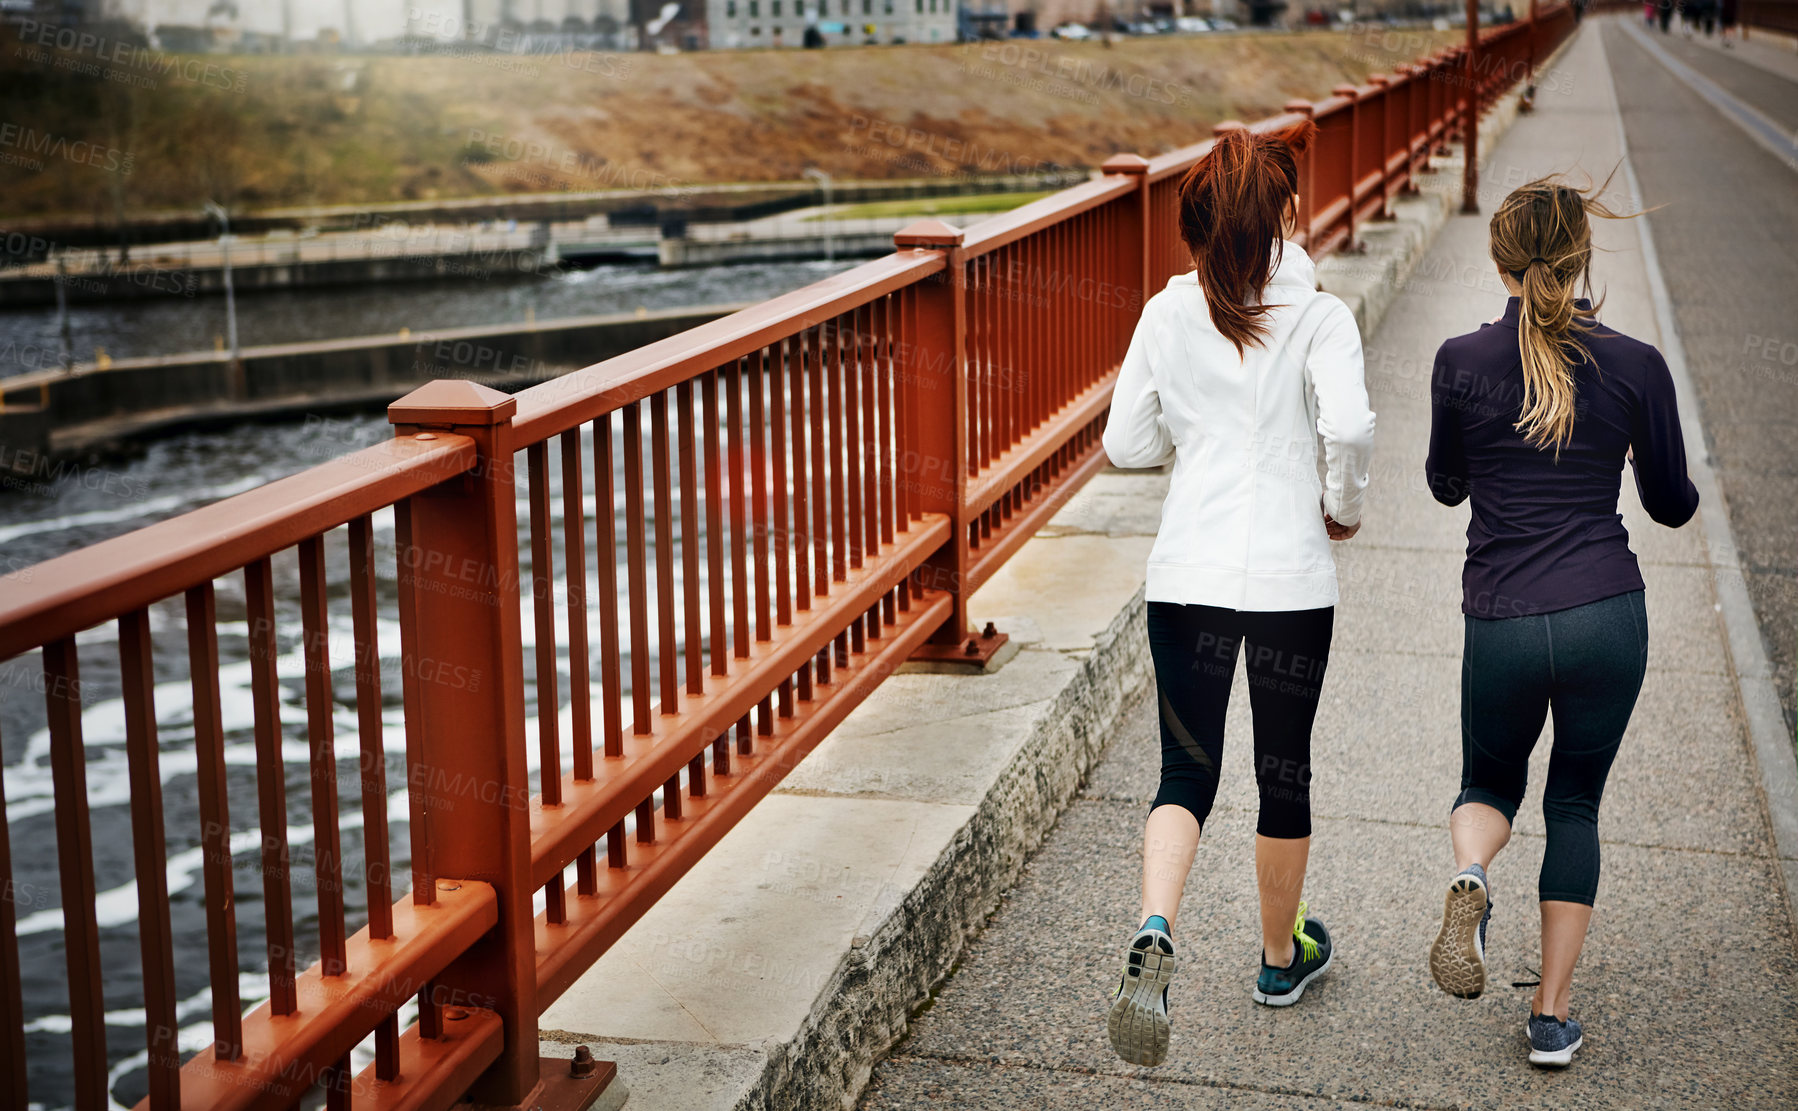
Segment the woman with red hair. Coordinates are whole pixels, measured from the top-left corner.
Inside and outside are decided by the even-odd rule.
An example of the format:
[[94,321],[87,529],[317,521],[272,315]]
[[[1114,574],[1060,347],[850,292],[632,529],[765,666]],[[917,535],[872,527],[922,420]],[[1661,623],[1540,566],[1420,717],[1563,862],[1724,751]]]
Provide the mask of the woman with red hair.
[[1359,529],[1374,423],[1365,392],[1359,325],[1341,300],[1319,291],[1306,249],[1293,241],[1298,211],[1298,162],[1317,130],[1310,120],[1271,132],[1225,129],[1180,185],[1180,233],[1196,268],[1173,278],[1144,307],[1116,384],[1103,444],[1113,464],[1131,469],[1172,464],[1171,483],[1146,575],[1148,635],[1156,673],[1163,767],[1144,835],[1141,926],[1131,938],[1107,1023],[1113,1048],[1126,1062],[1153,1066],[1166,1058],[1169,1035],[1167,988],[1176,963],[1172,935],[1186,879],[1217,790],[1227,701],[1244,639],[1260,802],[1255,847],[1263,944],[1253,998],[1272,1007],[1294,1004],[1334,958],[1329,933],[1301,899],[1310,838],[1310,736],[1327,661],[1338,594],[1331,542],[1347,540]]

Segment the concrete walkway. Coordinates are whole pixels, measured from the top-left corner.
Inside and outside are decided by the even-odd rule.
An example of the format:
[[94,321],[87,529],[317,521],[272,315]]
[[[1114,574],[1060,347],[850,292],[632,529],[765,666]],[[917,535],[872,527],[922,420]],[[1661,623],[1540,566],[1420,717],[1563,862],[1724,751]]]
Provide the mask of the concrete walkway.
[[[1332,667],[1313,745],[1315,834],[1306,896],[1337,937],[1338,963],[1298,1007],[1278,1012],[1251,1003],[1258,934],[1252,867],[1254,809],[1245,682],[1238,672],[1221,793],[1181,909],[1182,970],[1171,993],[1175,1027],[1168,1063],[1151,1071],[1122,1064],[1107,1047],[1103,1015],[1136,907],[1141,827],[1159,770],[1152,702],[1128,714],[1100,764],[950,979],[875,1075],[860,1104],[871,1111],[945,1105],[964,1108],[1399,1107],[1791,1107],[1798,1098],[1798,961],[1759,768],[1747,733],[1703,519],[1674,532],[1650,524],[1626,482],[1623,509],[1648,583],[1650,675],[1609,784],[1601,824],[1605,869],[1590,940],[1574,985],[1573,1009],[1586,1025],[1586,1047],[1566,1073],[1537,1072],[1524,1062],[1523,1024],[1538,963],[1535,885],[1543,844],[1538,800],[1549,744],[1540,744],[1514,842],[1492,869],[1496,905],[1489,946],[1494,985],[1479,1001],[1451,1000],[1432,987],[1424,960],[1452,868],[1446,817],[1459,779],[1460,564],[1467,510],[1436,506],[1420,479],[1428,429],[1428,370],[1439,342],[1498,314],[1504,301],[1485,252],[1486,216],[1451,220],[1368,344],[1369,385],[1380,426],[1369,510],[1361,537],[1338,549],[1343,588]],[[1490,154],[1483,208],[1529,177],[1577,167],[1602,179],[1623,152],[1603,39],[1590,22],[1559,64],[1561,76]],[[1636,223],[1596,227],[1608,323],[1664,347]]]

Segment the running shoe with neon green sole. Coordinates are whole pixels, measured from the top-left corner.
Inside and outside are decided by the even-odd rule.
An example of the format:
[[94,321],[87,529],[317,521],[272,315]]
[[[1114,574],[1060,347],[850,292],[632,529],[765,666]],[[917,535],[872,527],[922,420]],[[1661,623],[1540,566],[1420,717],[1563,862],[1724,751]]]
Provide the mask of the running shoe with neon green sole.
[[1293,959],[1286,968],[1268,965],[1264,951],[1260,973],[1252,996],[1256,1002],[1271,1006],[1288,1006],[1299,1001],[1308,985],[1331,966],[1333,959],[1333,945],[1328,931],[1320,920],[1307,916],[1308,904],[1301,901],[1293,931],[1295,940]]

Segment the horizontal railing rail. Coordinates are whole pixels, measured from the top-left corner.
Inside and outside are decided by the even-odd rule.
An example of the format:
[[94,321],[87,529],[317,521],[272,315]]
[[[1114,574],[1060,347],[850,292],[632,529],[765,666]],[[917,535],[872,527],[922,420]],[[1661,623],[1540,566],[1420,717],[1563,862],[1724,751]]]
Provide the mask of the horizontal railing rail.
[[[1210,141],[1148,159],[1119,154],[1095,178],[967,229],[925,220],[900,232],[891,255],[510,397],[468,382],[432,382],[389,408],[393,440],[0,579],[0,667],[45,697],[41,751],[54,790],[20,800],[53,821],[60,931],[21,932],[12,900],[0,900],[0,1076],[73,1078],[66,1103],[105,1108],[123,1055],[107,1045],[108,1001],[127,993],[145,1014],[142,1107],[285,1108],[322,1086],[329,1107],[442,1107],[460,1097],[517,1106],[541,1080],[536,1019],[851,710],[908,658],[986,651],[970,633],[966,602],[1106,460],[1099,440],[1118,368],[1145,298],[1192,265],[1178,239],[1179,183]],[[1301,164],[1299,242],[1315,256],[1352,244],[1481,109],[1533,69],[1573,28],[1563,4],[1449,50],[1247,126],[1263,131],[1314,117],[1320,140]],[[96,690],[122,715],[138,962],[122,969],[112,920],[100,916],[95,815],[89,803],[89,749],[110,760]],[[21,995],[21,937],[59,970],[69,997],[65,1064],[51,1072]],[[166,859],[175,844],[202,856],[205,968],[174,934]],[[78,658],[93,655],[105,623],[115,623],[119,675],[84,688]],[[0,821],[0,881],[52,858],[18,857]],[[232,866],[238,856],[258,861],[259,897],[238,900]],[[239,949],[266,967],[245,1013]],[[360,808],[339,795],[339,762],[353,758]],[[0,1090],[0,1110],[35,1100],[23,1079]],[[403,736],[402,787],[390,792],[388,760]],[[397,853],[389,845],[389,813],[403,814],[407,834]],[[354,755],[337,752],[338,716],[358,737]],[[309,797],[289,800],[288,763],[298,766]],[[194,1010],[210,1011],[203,1038],[181,1026]],[[158,717],[158,698],[192,710]]]

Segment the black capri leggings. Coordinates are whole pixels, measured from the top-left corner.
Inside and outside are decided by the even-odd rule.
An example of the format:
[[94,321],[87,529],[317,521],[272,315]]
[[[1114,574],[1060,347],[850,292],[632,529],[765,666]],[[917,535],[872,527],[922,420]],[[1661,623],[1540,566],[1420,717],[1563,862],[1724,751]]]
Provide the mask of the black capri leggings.
[[1147,604],[1148,634],[1157,680],[1163,763],[1160,786],[1152,806],[1172,804],[1188,808],[1203,828],[1216,796],[1223,748],[1226,709],[1240,646],[1247,639],[1247,670],[1254,727],[1255,770],[1261,798],[1257,832],[1266,837],[1291,839],[1310,836],[1310,741],[1333,630],[1333,607],[1300,611],[1249,611],[1152,601]]
[[1547,842],[1538,884],[1540,900],[1593,904],[1601,868],[1597,816],[1604,786],[1641,688],[1646,668],[1648,636],[1643,594],[1640,590],[1550,614],[1492,620],[1467,617],[1462,678],[1463,776],[1455,807],[1474,801],[1496,808],[1511,823],[1524,796],[1530,754],[1552,708],[1555,737],[1542,798]]

